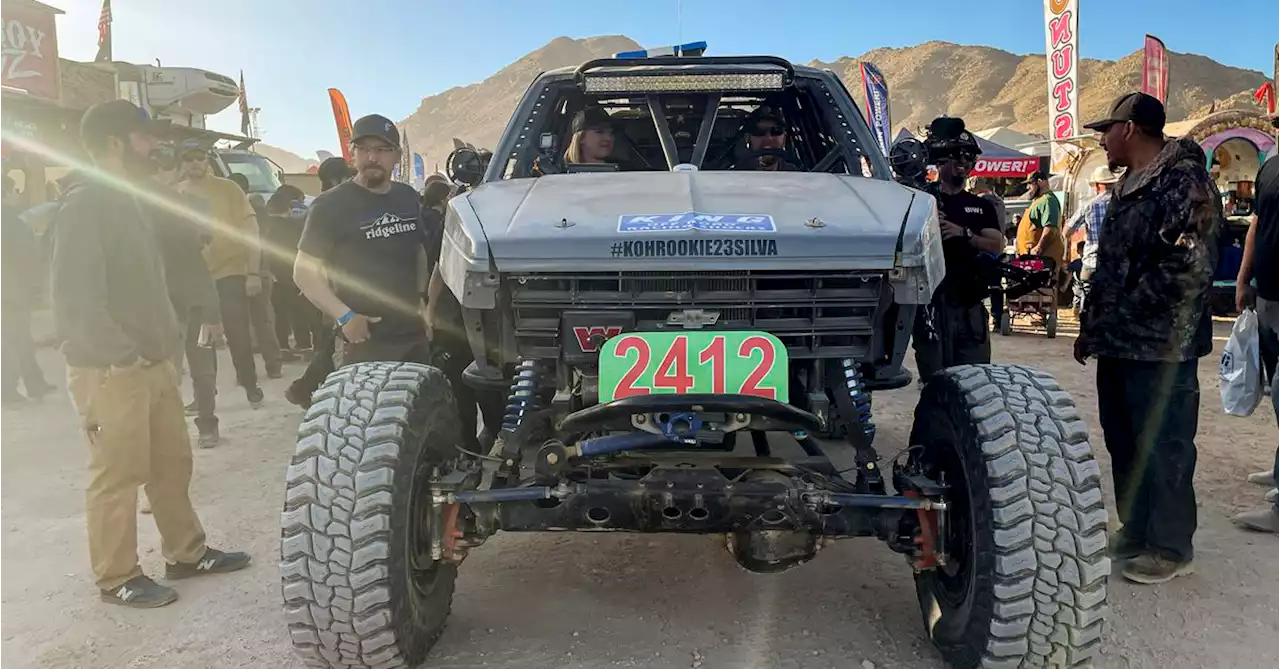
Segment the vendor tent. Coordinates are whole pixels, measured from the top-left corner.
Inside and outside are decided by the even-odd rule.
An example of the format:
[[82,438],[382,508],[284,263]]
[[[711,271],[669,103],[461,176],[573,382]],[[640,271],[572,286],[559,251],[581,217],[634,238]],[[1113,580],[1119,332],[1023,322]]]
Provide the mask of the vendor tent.
[[1034,173],[1040,166],[1040,157],[1028,155],[1022,152],[997,144],[975,135],[976,140],[982,153],[978,158],[970,175],[976,177],[1021,177]]
[[1016,149],[1028,155],[1038,155],[1049,156],[1051,151],[1050,143],[1044,138],[1014,130],[1006,126],[999,126],[974,132],[975,135],[996,144]]

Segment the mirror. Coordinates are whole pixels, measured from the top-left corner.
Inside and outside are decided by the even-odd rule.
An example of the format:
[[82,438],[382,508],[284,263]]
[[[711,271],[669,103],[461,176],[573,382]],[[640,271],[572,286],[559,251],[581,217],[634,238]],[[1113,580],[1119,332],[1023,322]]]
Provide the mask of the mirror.
[[466,147],[461,147],[454,150],[450,155],[447,161],[449,176],[451,180],[473,187],[480,183],[484,175],[484,162],[476,150]]

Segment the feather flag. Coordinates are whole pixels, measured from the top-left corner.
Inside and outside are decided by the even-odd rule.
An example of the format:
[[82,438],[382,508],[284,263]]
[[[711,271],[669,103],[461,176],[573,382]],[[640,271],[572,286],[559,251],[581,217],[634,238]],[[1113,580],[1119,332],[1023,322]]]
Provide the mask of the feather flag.
[[351,150],[350,146],[352,137],[352,124],[347,103],[342,93],[337,88],[329,88],[328,92],[337,128],[342,154],[345,161],[350,164],[352,160]]

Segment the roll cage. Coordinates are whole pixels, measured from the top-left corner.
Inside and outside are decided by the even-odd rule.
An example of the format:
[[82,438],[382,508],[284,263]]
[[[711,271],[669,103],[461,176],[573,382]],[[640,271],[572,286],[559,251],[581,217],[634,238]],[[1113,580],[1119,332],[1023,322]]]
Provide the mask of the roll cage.
[[679,165],[692,165],[698,169],[732,169],[746,150],[744,121],[758,105],[774,106],[786,117],[788,161],[805,171],[844,173],[883,179],[892,179],[889,167],[844,83],[830,71],[796,67],[781,58],[763,56],[683,58],[669,57],[592,60],[575,69],[567,68],[544,73],[531,84],[499,143],[484,181],[538,176],[538,166],[554,165],[563,172],[562,157],[572,135],[571,124],[575,113],[591,105],[609,111],[614,122],[616,165],[603,168],[627,171],[668,171]]

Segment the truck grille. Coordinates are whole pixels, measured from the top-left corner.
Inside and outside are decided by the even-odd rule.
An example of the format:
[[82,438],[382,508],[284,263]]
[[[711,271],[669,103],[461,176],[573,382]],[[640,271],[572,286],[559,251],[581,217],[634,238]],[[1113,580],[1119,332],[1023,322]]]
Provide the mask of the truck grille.
[[667,324],[668,315],[688,309],[719,312],[718,322],[708,330],[761,330],[778,336],[794,359],[863,357],[868,353],[885,282],[882,274],[863,272],[742,271],[726,272],[537,273],[506,277],[515,321],[515,332],[520,355],[527,358],[557,358],[560,350],[561,314],[566,311],[618,311],[633,314],[638,332],[681,329]]

